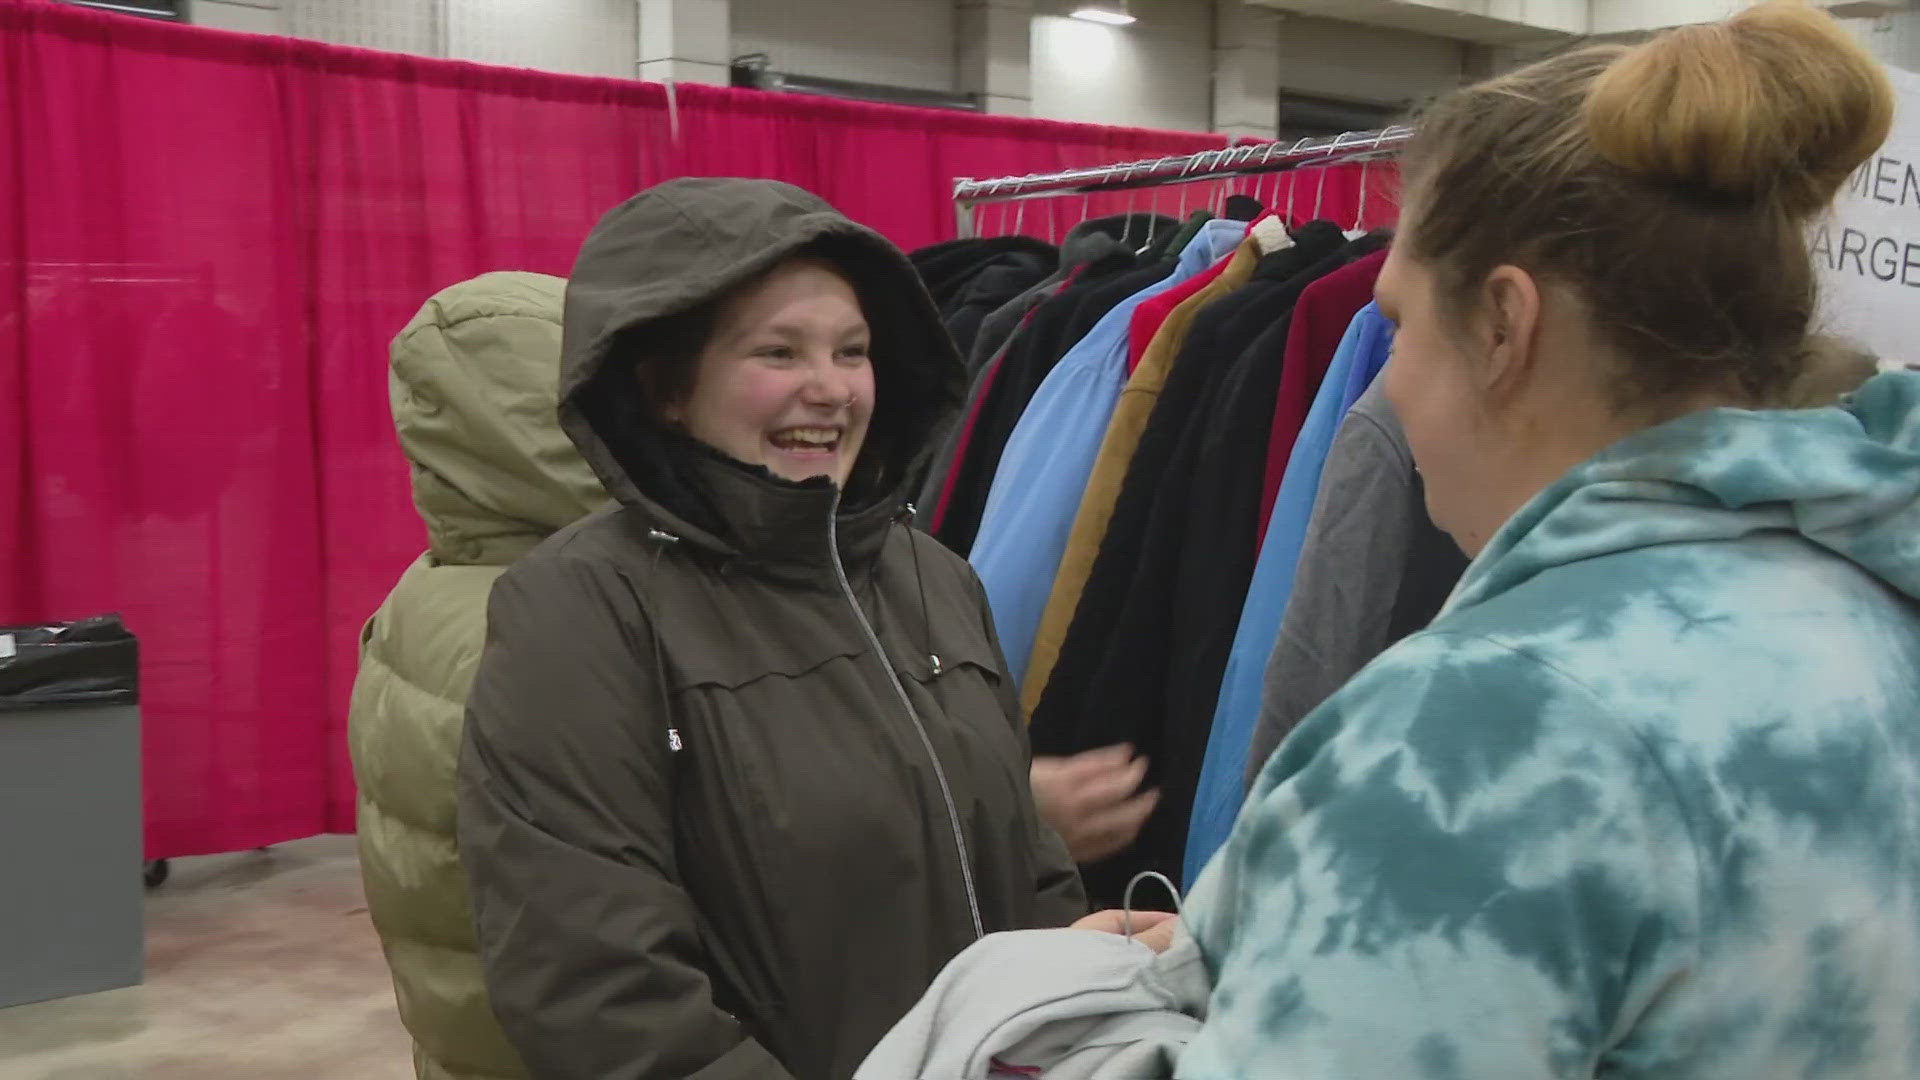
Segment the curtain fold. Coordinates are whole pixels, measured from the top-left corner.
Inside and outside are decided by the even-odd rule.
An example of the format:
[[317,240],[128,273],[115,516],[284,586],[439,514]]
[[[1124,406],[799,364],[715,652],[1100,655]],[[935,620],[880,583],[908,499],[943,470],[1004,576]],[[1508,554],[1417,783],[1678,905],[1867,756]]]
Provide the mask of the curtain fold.
[[[951,179],[1056,169],[1221,146],[1222,138],[943,113],[703,87],[658,85],[500,69],[178,26],[30,0],[0,4],[0,619],[16,624],[119,610],[141,639],[148,855],[156,858],[240,849],[354,826],[354,793],[343,731],[360,626],[425,542],[389,418],[386,345],[423,301],[441,287],[494,268],[566,274],[579,241],[603,211],[651,182],[686,173],[773,177],[804,185],[909,248],[952,236]],[[1081,215],[1077,197],[1044,211],[1058,236]],[[1104,195],[1091,208],[1127,205],[1127,196]],[[1044,237],[1040,211],[1025,230]]]

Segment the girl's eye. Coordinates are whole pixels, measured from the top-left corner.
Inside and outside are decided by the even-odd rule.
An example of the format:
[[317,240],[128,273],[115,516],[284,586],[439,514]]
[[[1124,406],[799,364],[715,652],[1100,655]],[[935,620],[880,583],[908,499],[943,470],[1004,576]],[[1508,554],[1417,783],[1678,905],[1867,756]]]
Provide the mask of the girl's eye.
[[839,352],[839,358],[844,361],[863,361],[868,359],[870,354],[869,346],[863,344],[844,348]]
[[752,353],[756,357],[769,360],[786,361],[793,359],[795,354],[791,347],[782,345],[772,345],[757,349]]

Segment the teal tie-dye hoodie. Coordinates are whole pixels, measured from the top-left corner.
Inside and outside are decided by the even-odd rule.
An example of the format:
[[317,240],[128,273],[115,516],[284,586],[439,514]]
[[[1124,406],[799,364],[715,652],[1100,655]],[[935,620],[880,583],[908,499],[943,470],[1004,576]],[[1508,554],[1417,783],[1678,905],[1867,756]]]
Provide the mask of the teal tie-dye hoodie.
[[1304,723],[1267,765],[1227,845],[1199,881],[1187,912],[1215,982],[1204,1032],[1179,1063],[1181,1077],[1247,1080],[1528,1080],[1532,1078],[1893,1080],[1920,1076],[1920,374],[1880,375],[1840,408],[1794,412],[1708,411],[1645,431],[1607,450],[1534,499],[1490,542],[1434,626],[1382,656]]

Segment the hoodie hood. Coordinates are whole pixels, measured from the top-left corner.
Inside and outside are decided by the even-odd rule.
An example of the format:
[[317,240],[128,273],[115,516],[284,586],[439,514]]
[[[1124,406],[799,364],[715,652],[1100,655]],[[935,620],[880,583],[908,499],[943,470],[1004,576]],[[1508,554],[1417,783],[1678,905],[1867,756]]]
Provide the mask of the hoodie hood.
[[566,432],[611,493],[624,504],[647,504],[676,530],[700,533],[732,549],[749,542],[739,534],[748,527],[770,538],[819,498],[833,500],[832,485],[821,478],[798,485],[726,457],[661,424],[646,406],[634,374],[635,344],[656,324],[734,291],[801,249],[832,261],[853,283],[872,331],[876,398],[868,436],[840,509],[846,516],[900,504],[933,432],[964,396],[964,365],[912,266],[898,248],[872,230],[853,222],[814,195],[778,181],[689,177],[656,185],[609,211],[587,237],[566,290],[560,417]]
[[1550,567],[1655,545],[1734,539],[1756,533],[1792,533],[1845,559],[1906,596],[1920,601],[1920,372],[1877,375],[1838,407],[1796,411],[1709,410],[1632,435],[1581,466],[1532,500],[1502,528],[1467,572],[1443,614],[1465,609],[1504,593]]
[[431,553],[442,562],[467,565],[504,565],[606,502],[606,493],[559,426],[555,413],[560,368],[562,280],[538,273],[490,273],[450,287],[430,298],[391,346],[390,389],[392,414],[402,449],[409,462],[415,506],[427,527]]

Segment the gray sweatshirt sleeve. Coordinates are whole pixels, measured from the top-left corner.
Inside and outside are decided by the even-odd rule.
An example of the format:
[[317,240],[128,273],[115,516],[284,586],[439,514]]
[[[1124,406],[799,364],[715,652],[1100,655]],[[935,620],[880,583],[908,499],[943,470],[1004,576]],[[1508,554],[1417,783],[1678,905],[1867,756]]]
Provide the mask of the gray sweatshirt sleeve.
[[1294,727],[1388,645],[1389,629],[1412,531],[1411,502],[1412,461],[1402,431],[1385,398],[1381,381],[1376,381],[1347,414],[1331,445],[1282,624],[1265,673],[1261,712],[1252,737],[1245,781],[1249,788],[1275,749]]

